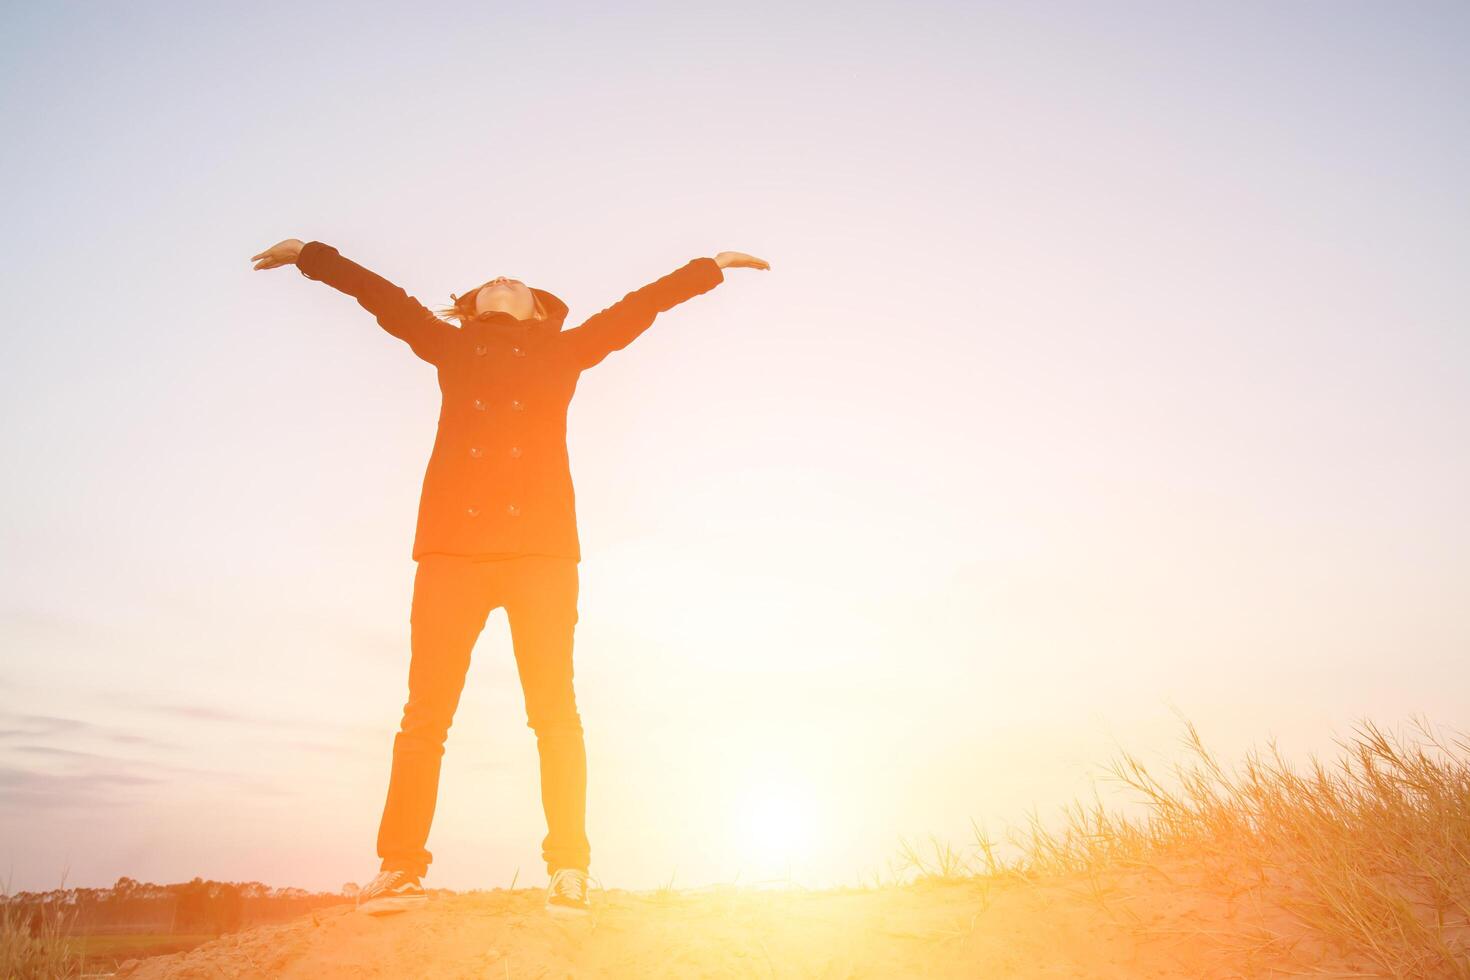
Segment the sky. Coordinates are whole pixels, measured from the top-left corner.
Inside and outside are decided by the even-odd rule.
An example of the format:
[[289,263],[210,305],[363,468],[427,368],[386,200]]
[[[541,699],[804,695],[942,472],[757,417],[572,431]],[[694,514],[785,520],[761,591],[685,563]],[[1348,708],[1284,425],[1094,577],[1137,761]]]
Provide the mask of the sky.
[[[435,306],[469,283],[510,274],[566,300],[570,325],[695,257],[733,249],[765,258],[771,270],[738,269],[582,376],[568,422],[582,549],[575,683],[588,745],[591,872],[609,888],[786,880],[819,887],[890,875],[902,839],[972,843],[972,821],[997,837],[1100,791],[1126,813],[1143,811],[1100,774],[1121,748],[1161,767],[1181,760],[1185,718],[1227,764],[1273,741],[1291,761],[1334,757],[1364,718],[1401,732],[1415,718],[1450,727],[1470,716],[1470,187],[1470,8],[1460,3],[555,3],[301,3],[231,7],[168,2],[8,4],[0,14],[0,181],[8,189],[0,268],[7,304],[0,389],[0,872],[11,890],[210,878],[328,889],[370,878],[394,732],[406,696],[414,518],[440,402],[433,370],[348,298],[287,268],[256,272],[249,257],[286,238],[324,241]],[[427,885],[462,889],[542,881],[536,763],[502,608],[482,633],[447,747]]]

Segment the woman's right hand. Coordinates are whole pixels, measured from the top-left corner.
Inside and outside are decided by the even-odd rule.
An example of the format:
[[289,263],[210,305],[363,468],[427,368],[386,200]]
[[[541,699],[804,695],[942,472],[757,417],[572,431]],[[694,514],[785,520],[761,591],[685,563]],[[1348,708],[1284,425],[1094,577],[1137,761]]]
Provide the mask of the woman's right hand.
[[289,264],[295,264],[305,243],[298,239],[293,238],[284,240],[251,257],[251,261],[258,263],[253,267],[256,271],[274,268]]

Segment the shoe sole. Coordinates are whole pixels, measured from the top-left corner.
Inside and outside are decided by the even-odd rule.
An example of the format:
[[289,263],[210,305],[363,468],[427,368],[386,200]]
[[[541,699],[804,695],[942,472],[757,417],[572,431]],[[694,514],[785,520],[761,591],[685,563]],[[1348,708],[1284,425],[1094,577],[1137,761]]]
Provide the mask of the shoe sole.
[[357,906],[357,911],[370,915],[379,915],[407,911],[427,904],[427,896],[388,896],[367,901]]
[[546,909],[548,914],[555,917],[566,918],[587,918],[590,914],[590,909],[576,909],[565,906],[552,904],[547,904]]

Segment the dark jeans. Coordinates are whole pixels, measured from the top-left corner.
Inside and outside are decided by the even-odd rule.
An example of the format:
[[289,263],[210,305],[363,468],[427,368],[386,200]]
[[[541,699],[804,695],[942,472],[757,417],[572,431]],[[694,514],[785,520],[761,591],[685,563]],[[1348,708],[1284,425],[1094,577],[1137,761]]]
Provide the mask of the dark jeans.
[[382,870],[401,869],[423,876],[433,856],[425,847],[435,809],[444,743],[461,695],[472,649],[492,609],[506,607],[529,725],[536,734],[540,760],[541,797],[549,831],[541,846],[549,873],[561,867],[589,868],[590,848],[585,831],[586,760],[582,726],[574,698],[572,657],[574,628],[577,621],[578,567],[574,559],[533,555],[482,561],[444,555],[423,555],[417,566],[411,612],[411,658],[408,699],[394,743],[391,778],[377,841]]

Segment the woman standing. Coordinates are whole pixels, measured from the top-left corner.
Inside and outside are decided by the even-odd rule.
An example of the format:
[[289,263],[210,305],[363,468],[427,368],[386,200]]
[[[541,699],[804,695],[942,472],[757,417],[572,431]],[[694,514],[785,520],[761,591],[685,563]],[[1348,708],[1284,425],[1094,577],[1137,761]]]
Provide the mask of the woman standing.
[[566,441],[566,416],[580,373],[631,342],[663,312],[722,283],[724,268],[770,269],[767,262],[738,251],[697,258],[569,329],[562,329],[568,307],[552,293],[500,276],[451,299],[452,326],[398,287],[321,242],[287,239],[251,257],[257,271],[295,264],[303,275],[354,297],[384,328],[437,368],[442,403],[437,434],[423,482],[413,553],[417,566],[410,614],[411,650],[408,697],[393,748],[391,776],[377,841],[381,872],[358,894],[358,908],[374,914],[415,907],[427,899],[421,882],[433,855],[425,848],[436,802],[444,744],[460,697],[473,648],[491,610],[505,607],[529,722],[538,740],[542,804],[549,830],[541,845],[550,880],[546,904],[552,914],[586,915],[590,849],[585,830],[586,762],[583,731],[574,696],[572,654],[577,615],[579,543]]

